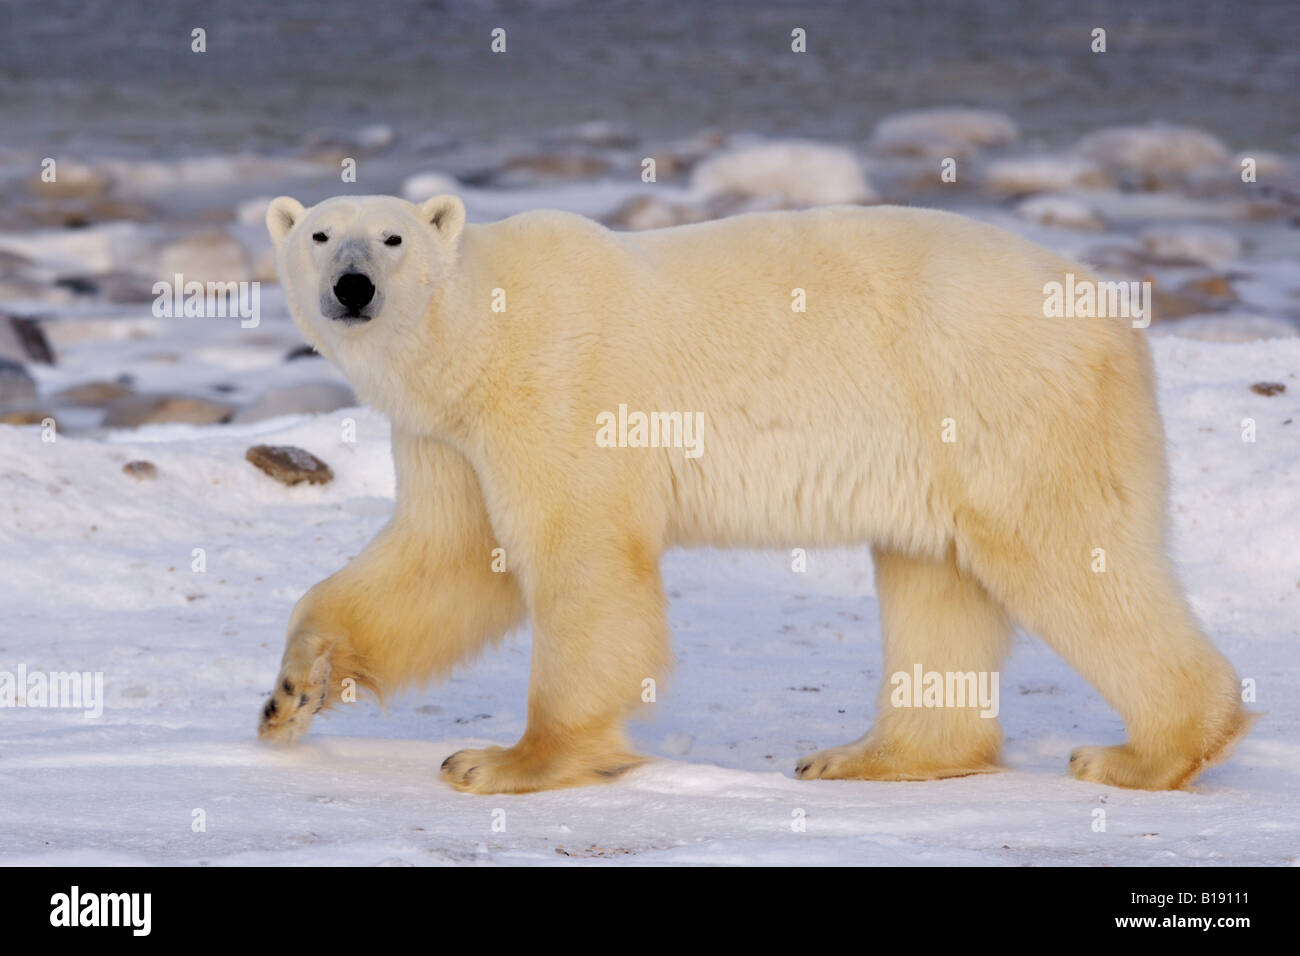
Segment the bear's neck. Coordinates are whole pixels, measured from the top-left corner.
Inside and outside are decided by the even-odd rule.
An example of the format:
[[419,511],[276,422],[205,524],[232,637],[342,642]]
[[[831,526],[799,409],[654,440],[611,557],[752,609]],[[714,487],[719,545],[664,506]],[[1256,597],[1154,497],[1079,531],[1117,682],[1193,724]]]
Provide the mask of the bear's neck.
[[352,355],[344,371],[360,397],[387,416],[394,426],[409,434],[440,439],[462,447],[473,439],[467,424],[476,420],[476,407],[480,400],[490,354],[490,338],[472,307],[475,281],[472,275],[459,274],[435,295],[422,318],[412,324],[406,347],[380,355]]

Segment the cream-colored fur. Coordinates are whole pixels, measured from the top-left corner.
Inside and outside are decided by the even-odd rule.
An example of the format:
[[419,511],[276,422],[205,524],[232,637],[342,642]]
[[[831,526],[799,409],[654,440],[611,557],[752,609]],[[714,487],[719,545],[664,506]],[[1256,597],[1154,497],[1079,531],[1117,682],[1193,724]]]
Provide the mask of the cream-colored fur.
[[[391,523],[355,562],[309,591],[293,615],[279,688],[263,713],[262,736],[293,740],[349,676],[379,694],[443,674],[528,615],[535,635],[526,733],[514,747],[455,753],[442,768],[452,786],[476,792],[523,791],[598,782],[637,762],[621,726],[641,705],[643,680],[661,677],[672,658],[658,558],[671,545],[802,547],[871,543],[876,557],[887,671],[997,671],[1014,621],[1045,638],[1123,716],[1130,736],[1125,746],[1077,749],[1069,767],[1080,779],[1139,788],[1181,787],[1248,728],[1234,671],[1193,620],[1166,554],[1166,464],[1146,342],[1124,319],[1044,318],[1044,285],[1087,270],[1011,234],[952,214],[885,207],[756,214],[679,228],[620,235],[572,214],[535,211],[489,225],[466,225],[460,200],[443,195],[418,206],[387,197],[340,197],[309,209],[282,197],[267,214],[291,311],[307,339],[341,368],[361,396],[393,420],[398,504]],[[974,709],[893,709],[885,686],[875,727],[859,741],[803,759],[799,776],[920,780],[995,768],[1000,731]],[[703,412],[702,450],[598,446],[598,414],[629,410]],[[342,323],[321,314],[346,241],[364,253],[384,308],[367,323]],[[507,573],[490,570],[496,547],[504,549]],[[794,289],[805,291],[806,313],[791,310]],[[1093,570],[1096,548],[1105,549],[1106,571]],[[379,246],[397,232],[401,247]]]

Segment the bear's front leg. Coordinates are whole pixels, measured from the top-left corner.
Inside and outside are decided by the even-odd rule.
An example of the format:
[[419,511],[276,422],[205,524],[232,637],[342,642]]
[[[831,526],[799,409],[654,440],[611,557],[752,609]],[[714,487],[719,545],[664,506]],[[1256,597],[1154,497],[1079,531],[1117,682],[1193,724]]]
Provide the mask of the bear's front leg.
[[266,742],[281,744],[293,743],[306,732],[313,718],[326,704],[331,684],[331,658],[338,641],[310,631],[295,631],[288,642],[275,688],[263,707],[258,730],[259,737]]
[[630,537],[620,541],[592,540],[589,528],[610,526],[596,522],[586,528],[550,538],[550,547],[564,549],[534,564],[529,590],[534,630],[534,646],[526,733],[513,747],[458,751],[442,764],[443,777],[456,789],[476,793],[525,792],[606,782],[645,759],[632,751],[623,734],[624,719],[641,704],[646,679],[658,680],[671,660],[669,634],[656,550]]
[[345,691],[364,689],[379,695],[381,688],[366,659],[356,650],[352,636],[362,637],[355,618],[347,613],[372,592],[385,566],[384,558],[393,551],[391,527],[379,536],[352,564],[313,587],[298,603],[291,618],[286,646],[276,683],[262,710],[257,735],[266,742],[280,744],[294,743],[307,731],[316,713],[345,699]]
[[394,431],[393,448],[400,490],[393,520],[348,566],[313,587],[294,609],[280,675],[261,715],[259,735],[270,742],[293,742],[305,732],[315,712],[344,700],[347,690],[366,691],[379,698],[407,686],[440,677],[503,635],[523,618],[524,602],[514,576],[493,560],[498,550],[477,478],[468,462],[448,445]]

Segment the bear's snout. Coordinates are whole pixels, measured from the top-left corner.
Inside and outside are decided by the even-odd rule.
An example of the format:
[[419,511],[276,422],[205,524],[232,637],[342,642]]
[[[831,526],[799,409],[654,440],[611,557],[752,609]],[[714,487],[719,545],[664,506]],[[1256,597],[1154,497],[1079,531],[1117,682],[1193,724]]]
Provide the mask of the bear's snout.
[[334,296],[347,311],[346,317],[353,318],[360,317],[361,310],[369,304],[374,297],[376,289],[370,278],[363,273],[349,272],[339,277],[333,288]]

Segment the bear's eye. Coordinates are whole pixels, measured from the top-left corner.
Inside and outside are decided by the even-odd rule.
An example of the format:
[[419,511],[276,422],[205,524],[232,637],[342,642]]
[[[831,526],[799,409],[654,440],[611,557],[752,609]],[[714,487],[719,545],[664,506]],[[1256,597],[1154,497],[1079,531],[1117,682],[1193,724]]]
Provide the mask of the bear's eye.
[[399,246],[403,239],[398,235],[394,235],[384,239],[384,245],[392,247]]
[[325,232],[315,232],[312,237],[314,241],[318,243],[322,243],[326,242],[328,238]]

